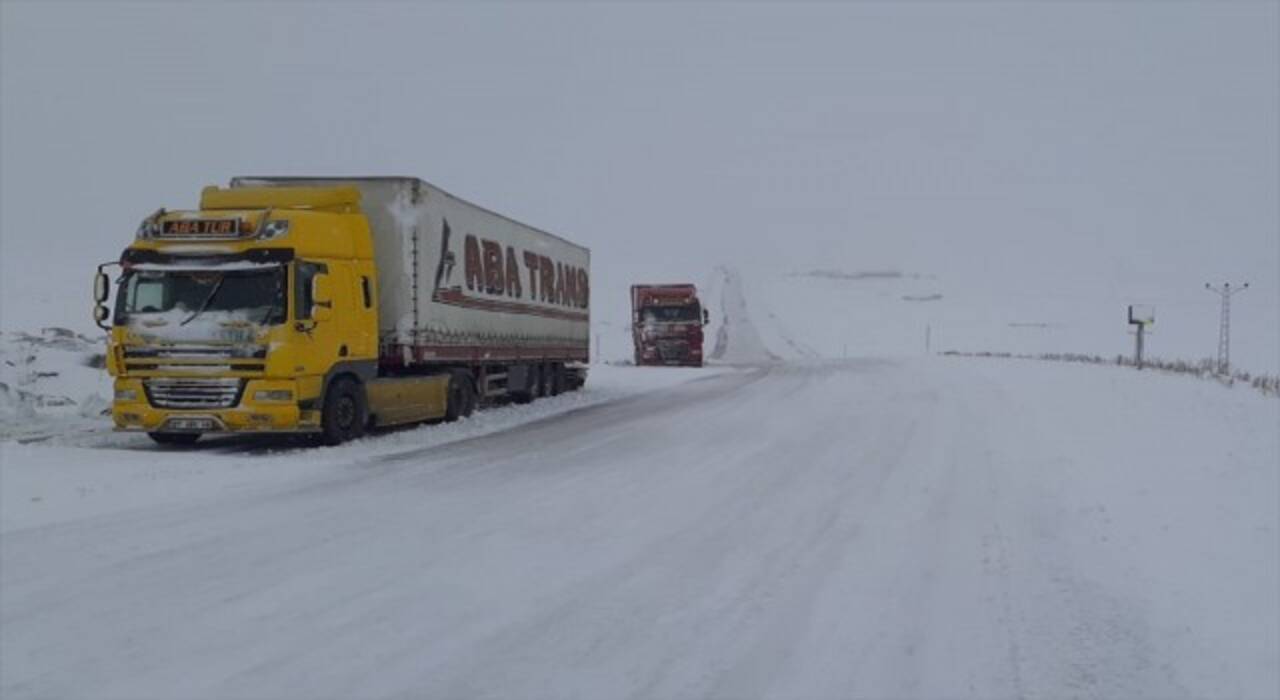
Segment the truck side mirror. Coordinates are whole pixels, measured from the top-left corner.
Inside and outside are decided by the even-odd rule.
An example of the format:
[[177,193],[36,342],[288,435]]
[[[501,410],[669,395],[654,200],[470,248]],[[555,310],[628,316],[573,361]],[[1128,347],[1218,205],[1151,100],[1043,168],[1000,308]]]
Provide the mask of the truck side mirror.
[[109,278],[107,274],[99,270],[94,276],[93,285],[93,294],[95,302],[101,303],[107,300],[109,292]]
[[329,304],[332,300],[332,289],[330,277],[325,273],[316,273],[312,279],[311,284],[311,295],[313,303],[320,304]]
[[93,315],[95,322],[101,326],[106,319],[108,318],[109,314],[107,307],[101,304],[98,304],[94,306]]
[[328,275],[324,273],[318,273],[312,278],[311,285],[311,319],[315,321],[324,321],[332,318],[332,292],[331,281]]

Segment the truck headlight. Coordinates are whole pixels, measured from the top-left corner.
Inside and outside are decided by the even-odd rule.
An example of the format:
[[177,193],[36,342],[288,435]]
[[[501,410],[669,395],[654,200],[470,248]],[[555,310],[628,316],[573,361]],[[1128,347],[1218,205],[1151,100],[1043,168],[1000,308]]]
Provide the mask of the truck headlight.
[[136,232],[136,238],[140,240],[151,240],[159,237],[160,226],[154,221],[148,220],[142,222],[139,226]]
[[136,389],[115,389],[114,394],[115,401],[136,401],[138,398],[138,394]]
[[293,400],[293,392],[290,390],[262,390],[255,391],[253,397],[255,402],[289,402]]
[[262,240],[268,240],[285,235],[289,232],[290,224],[289,220],[271,220],[265,222],[259,235]]

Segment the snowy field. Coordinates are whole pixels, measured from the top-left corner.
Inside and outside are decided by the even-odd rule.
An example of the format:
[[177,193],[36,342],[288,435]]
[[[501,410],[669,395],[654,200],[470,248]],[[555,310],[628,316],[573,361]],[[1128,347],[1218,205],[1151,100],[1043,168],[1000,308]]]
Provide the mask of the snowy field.
[[[753,312],[768,344],[785,352],[794,341],[803,343],[790,354],[831,357],[918,356],[949,350],[964,352],[997,352],[1017,354],[1074,353],[1111,357],[1133,355],[1133,329],[1127,323],[1127,304],[1145,304],[1155,308],[1156,321],[1146,336],[1146,356],[1195,362],[1216,356],[1219,305],[1213,296],[1192,285],[1182,294],[1127,297],[1102,290],[1092,294],[1039,294],[989,287],[981,281],[957,279],[907,271],[817,269],[783,274],[745,271],[743,276],[752,293]],[[1280,328],[1275,298],[1239,296],[1233,307],[1233,365],[1254,373],[1280,374]]]
[[93,344],[56,334],[4,335],[6,402],[0,420],[0,696],[27,697],[229,698],[518,697],[1105,697],[1276,697],[1280,684],[1280,505],[1280,402],[1243,387],[1113,367],[925,356],[915,317],[873,312],[865,294],[851,308],[884,339],[901,323],[901,342],[856,345],[823,310],[847,302],[813,277],[754,278],[723,270],[707,288],[715,320],[707,335],[722,365],[692,371],[596,365],[586,390],[524,406],[492,409],[456,424],[418,427],[323,450],[220,437],[187,449],[157,449],[143,436],[110,434],[100,413],[109,383],[85,363]]

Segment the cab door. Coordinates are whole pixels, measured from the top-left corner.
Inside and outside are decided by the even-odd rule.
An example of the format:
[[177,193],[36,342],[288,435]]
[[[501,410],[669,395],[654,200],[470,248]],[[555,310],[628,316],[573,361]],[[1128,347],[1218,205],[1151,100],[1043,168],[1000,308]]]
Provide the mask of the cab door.
[[[342,266],[331,261],[309,260],[298,260],[294,266],[294,327],[297,331],[298,341],[294,372],[298,375],[312,378],[323,377],[336,362],[340,361],[346,334],[344,327],[342,301],[350,298],[343,283],[347,276],[343,274]],[[329,308],[325,318],[317,319],[314,310],[320,303],[313,298],[313,288],[315,277],[322,274],[329,278],[327,286],[332,292],[332,298],[326,304]]]

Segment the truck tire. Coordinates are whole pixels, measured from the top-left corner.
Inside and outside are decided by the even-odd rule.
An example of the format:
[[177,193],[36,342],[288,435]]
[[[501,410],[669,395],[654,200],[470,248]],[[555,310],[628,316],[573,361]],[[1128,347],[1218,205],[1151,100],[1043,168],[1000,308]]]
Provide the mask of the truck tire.
[[445,421],[452,422],[464,417],[471,415],[474,410],[476,401],[473,384],[469,373],[461,370],[451,372],[447,392]]
[[463,416],[467,417],[473,414],[478,407],[480,400],[480,396],[476,389],[476,385],[470,373],[463,372],[463,379],[466,388],[467,402]]
[[533,366],[532,371],[535,379],[533,383],[532,396],[535,398],[542,398],[546,396],[546,378],[545,365],[539,364]]
[[339,377],[332,382],[325,394],[321,423],[322,428],[321,439],[324,444],[332,446],[361,437],[364,433],[368,415],[367,403],[363,387],[349,377]]
[[509,390],[509,394],[513,402],[517,404],[528,404],[536,398],[538,375],[536,366],[531,365],[526,368],[524,375],[525,380],[523,388],[518,388],[514,390]]
[[547,379],[548,396],[557,396],[564,392],[565,381],[564,380],[564,371],[563,366],[558,363],[554,363],[549,366],[549,375]]
[[200,437],[201,433],[178,433],[156,432],[149,432],[148,435],[153,441],[160,445],[171,446],[188,446],[194,444]]

